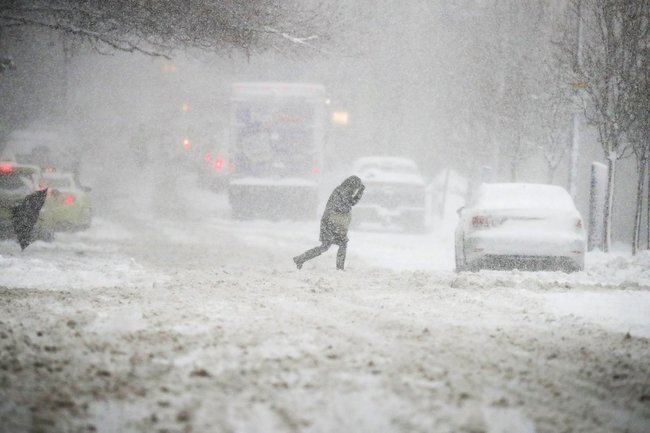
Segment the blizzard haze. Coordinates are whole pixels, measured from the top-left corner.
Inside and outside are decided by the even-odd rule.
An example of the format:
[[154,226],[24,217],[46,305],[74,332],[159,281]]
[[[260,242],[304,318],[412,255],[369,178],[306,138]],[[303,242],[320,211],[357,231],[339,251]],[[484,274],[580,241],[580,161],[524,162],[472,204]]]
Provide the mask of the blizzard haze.
[[[92,11],[75,7],[71,19],[65,0],[47,22],[49,2],[30,1],[0,4],[0,157],[45,145],[54,152],[36,163],[71,172],[92,199],[92,224],[55,232],[51,239],[36,239],[23,251],[12,234],[0,239],[0,433],[55,432],[265,432],[471,432],[475,433],[650,432],[650,264],[647,190],[642,198],[636,255],[631,254],[638,166],[630,147],[616,164],[611,249],[586,249],[591,163],[606,163],[598,128],[575,107],[590,83],[574,80],[572,51],[578,47],[575,2],[545,0],[537,2],[472,0],[408,1],[210,2],[104,2],[95,12],[116,26],[99,24],[115,44],[101,43],[74,20]],[[574,191],[549,204],[537,193],[526,193],[518,214],[507,185],[490,201],[502,204],[495,215],[466,214],[465,224],[490,237],[489,228],[522,235],[497,246],[520,246],[526,234],[532,251],[557,232],[577,260],[570,269],[473,269],[456,260],[463,218],[482,182],[548,184]],[[365,183],[365,194],[353,208],[344,271],[336,271],[337,246],[298,267],[292,258],[319,244],[320,219],[332,190],[353,174]],[[133,19],[172,17],[178,25],[113,34],[125,20],[120,8],[133,12]],[[227,31],[210,26],[209,14],[190,15],[197,11],[226,10],[238,23]],[[575,183],[571,183],[571,144],[576,144]],[[253,185],[251,202],[231,198]],[[646,17],[647,0],[635,0],[640,17]],[[301,99],[286,96],[292,92],[310,94]],[[600,0],[582,0],[583,5],[600,5]],[[366,218],[378,211],[381,221]],[[12,163],[3,160],[0,173]]]
[[[199,52],[174,52],[172,60],[114,52],[105,57],[77,47],[68,62],[47,47],[61,45],[59,38],[34,31],[23,42],[7,44],[7,49],[24,68],[6,76],[3,85],[14,91],[18,83],[26,81],[35,91],[24,93],[8,91],[14,110],[6,115],[25,127],[33,121],[58,123],[62,115],[79,136],[85,158],[92,160],[114,152],[110,161],[119,162],[131,158],[129,142],[140,126],[163,153],[189,131],[203,139],[228,140],[230,83],[240,81],[318,82],[327,88],[328,116],[335,112],[348,112],[349,122],[346,126],[328,122],[326,151],[327,173],[350,171],[351,164],[358,156],[390,154],[415,158],[429,180],[446,168],[452,168],[465,177],[474,178],[482,166],[490,166],[495,180],[548,182],[549,176],[541,151],[546,135],[542,118],[535,119],[547,90],[545,65],[553,59],[553,37],[564,34],[565,2],[547,2],[534,6],[506,6],[477,1],[450,2],[413,2],[408,5],[359,4],[340,6],[340,25],[333,27],[332,43],[321,51],[305,50],[294,53],[271,51],[249,55],[237,51],[217,56]],[[600,157],[601,151],[588,129],[583,136],[579,206],[585,212],[589,162]],[[568,155],[564,155],[552,180],[567,187]],[[558,141],[568,141],[570,117],[558,125]],[[514,117],[513,113],[530,113],[530,119]],[[189,112],[181,112],[181,104],[188,104]],[[524,126],[521,137],[512,135]],[[517,149],[508,148],[517,141]]]

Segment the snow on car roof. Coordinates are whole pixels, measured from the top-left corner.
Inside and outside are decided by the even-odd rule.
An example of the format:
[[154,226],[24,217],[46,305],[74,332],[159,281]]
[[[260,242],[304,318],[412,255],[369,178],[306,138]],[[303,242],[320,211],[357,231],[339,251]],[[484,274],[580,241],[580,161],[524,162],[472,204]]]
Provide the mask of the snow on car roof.
[[40,167],[34,165],[17,163],[12,161],[3,161],[3,166],[9,167],[9,171],[24,174],[36,174],[41,175],[41,171]]
[[73,175],[71,172],[62,172],[58,171],[54,172],[48,171],[43,171],[42,178],[45,184],[46,184],[50,187],[62,189],[76,189],[78,188]]
[[411,159],[403,157],[377,156],[370,156],[357,159],[354,165],[353,171],[364,181],[391,183],[423,184],[424,181],[419,171],[416,163]]
[[382,156],[368,156],[366,157],[362,157],[356,160],[354,167],[360,169],[366,166],[370,166],[374,165],[388,168],[397,167],[407,167],[417,171],[418,170],[417,165],[412,159],[404,157]]
[[483,184],[479,187],[474,205],[474,207],[480,208],[499,209],[518,209],[525,208],[575,210],[575,206],[571,197],[565,189],[556,185],[521,183],[494,183],[492,184]]
[[299,83],[277,82],[238,82],[232,84],[233,98],[244,96],[288,96],[311,97],[319,97],[325,95],[325,88],[323,85],[314,83]]
[[71,172],[49,171],[43,171],[42,176],[43,178],[60,179],[73,179],[73,176]]

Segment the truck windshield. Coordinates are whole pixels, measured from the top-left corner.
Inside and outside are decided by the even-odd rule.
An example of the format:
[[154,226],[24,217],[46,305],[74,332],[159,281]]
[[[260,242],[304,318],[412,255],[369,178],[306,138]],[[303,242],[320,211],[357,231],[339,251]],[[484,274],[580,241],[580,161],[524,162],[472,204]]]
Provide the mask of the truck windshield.
[[259,98],[236,102],[234,109],[234,161],[237,172],[242,175],[253,173],[257,175],[300,176],[310,173],[315,158],[316,146],[314,140],[314,108],[311,102],[295,98]]

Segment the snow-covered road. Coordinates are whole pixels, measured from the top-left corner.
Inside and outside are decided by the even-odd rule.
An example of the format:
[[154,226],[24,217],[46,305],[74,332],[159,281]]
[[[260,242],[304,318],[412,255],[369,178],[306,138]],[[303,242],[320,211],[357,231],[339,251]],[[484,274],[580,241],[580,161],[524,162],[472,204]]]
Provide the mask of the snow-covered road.
[[231,222],[224,197],[197,188],[188,183],[164,190],[164,195],[111,188],[111,206],[100,201],[94,226],[84,233],[58,234],[53,244],[37,242],[22,252],[15,242],[0,242],[0,431],[5,432],[433,432],[650,432],[650,253],[634,258],[621,254],[590,254],[586,271],[578,274],[506,272],[454,273],[452,223],[441,223],[428,234],[410,235],[397,232],[358,231],[351,233],[347,271],[334,273],[334,250],[296,270],[290,258],[315,244],[319,222]]

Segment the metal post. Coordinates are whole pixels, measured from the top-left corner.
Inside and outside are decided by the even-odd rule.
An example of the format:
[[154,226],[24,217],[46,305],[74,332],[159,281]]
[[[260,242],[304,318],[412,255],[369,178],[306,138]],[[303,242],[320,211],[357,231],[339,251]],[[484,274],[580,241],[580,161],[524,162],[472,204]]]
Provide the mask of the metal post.
[[588,239],[588,251],[597,249],[604,250],[604,208],[607,192],[607,183],[608,185],[607,173],[608,167],[602,163],[594,162],[591,167],[591,180],[589,210]]

